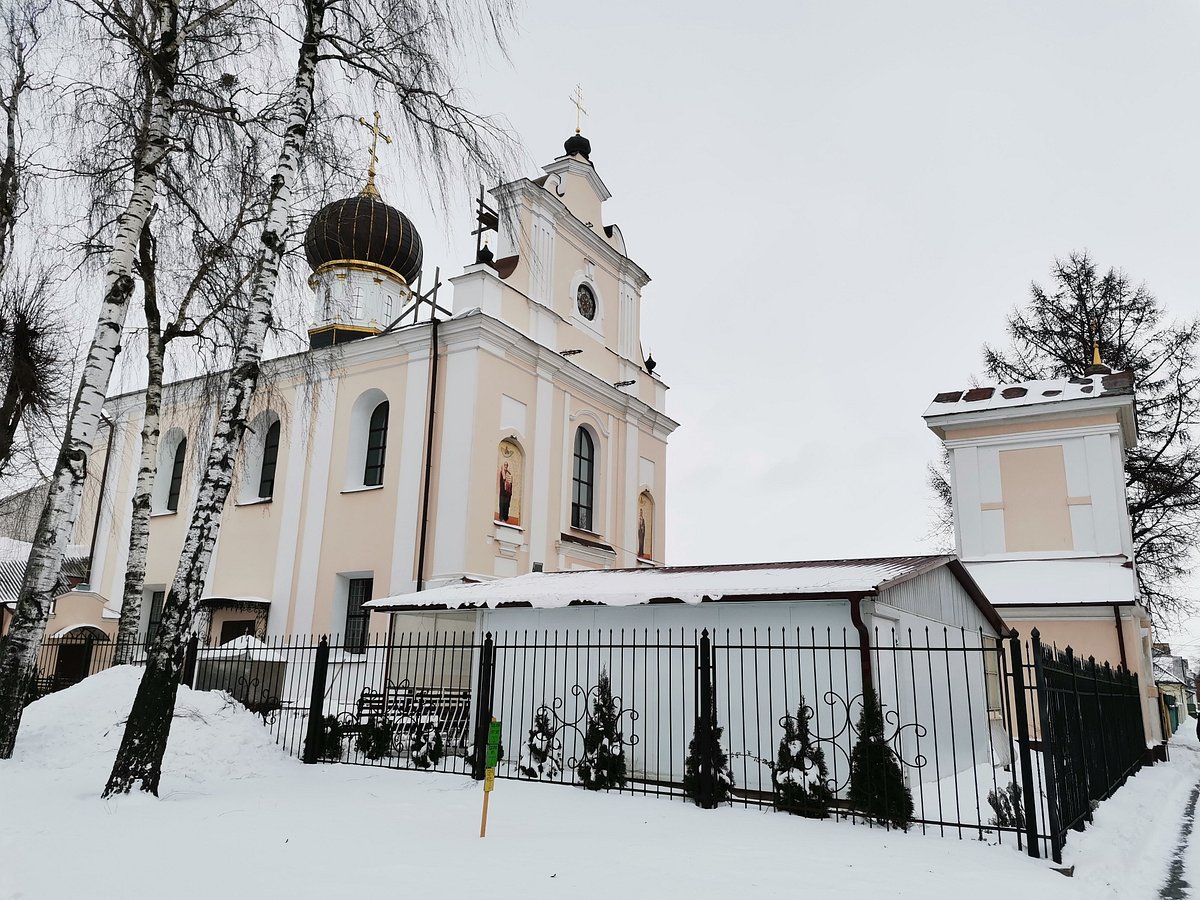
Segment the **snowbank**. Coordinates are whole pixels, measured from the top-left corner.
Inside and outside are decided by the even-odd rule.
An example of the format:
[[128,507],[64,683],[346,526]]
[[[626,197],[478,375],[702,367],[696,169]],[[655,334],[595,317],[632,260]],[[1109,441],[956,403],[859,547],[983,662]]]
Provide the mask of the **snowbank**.
[[[97,794],[103,785],[121,740],[124,722],[132,705],[142,673],[141,667],[119,666],[90,677],[67,690],[47,695],[26,708],[12,763],[26,769],[86,771],[93,778]],[[298,764],[277,747],[260,719],[223,692],[202,692],[180,687],[168,746],[163,765],[162,793],[181,787],[248,777]]]

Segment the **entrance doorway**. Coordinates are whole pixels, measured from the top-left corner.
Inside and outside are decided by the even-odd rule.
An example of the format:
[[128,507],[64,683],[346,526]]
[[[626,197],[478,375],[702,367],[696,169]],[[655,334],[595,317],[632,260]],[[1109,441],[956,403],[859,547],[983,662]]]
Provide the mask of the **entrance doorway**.
[[219,645],[223,645],[236,638],[246,635],[254,635],[256,623],[254,619],[246,620],[229,620],[222,623],[219,638]]

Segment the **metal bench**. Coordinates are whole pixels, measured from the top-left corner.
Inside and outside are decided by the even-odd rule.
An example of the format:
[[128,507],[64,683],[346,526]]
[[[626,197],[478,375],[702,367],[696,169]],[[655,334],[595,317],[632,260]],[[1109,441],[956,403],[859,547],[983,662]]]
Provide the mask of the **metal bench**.
[[448,748],[465,748],[469,741],[471,694],[469,689],[437,686],[420,687],[404,686],[388,686],[382,693],[367,687],[358,699],[353,723],[346,723],[342,733],[359,733],[373,719],[376,723],[390,725],[401,738],[409,738],[419,730],[433,726],[441,732],[444,745]]

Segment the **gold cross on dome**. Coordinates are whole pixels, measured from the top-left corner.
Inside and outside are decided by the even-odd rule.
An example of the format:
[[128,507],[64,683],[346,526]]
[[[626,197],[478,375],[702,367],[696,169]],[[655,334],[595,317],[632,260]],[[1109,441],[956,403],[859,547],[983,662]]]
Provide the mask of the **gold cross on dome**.
[[576,134],[579,134],[581,130],[581,116],[587,114],[587,110],[583,106],[583,92],[580,84],[576,84],[573,95],[570,99],[576,108],[577,115]]
[[392,137],[380,131],[381,113],[377,110],[373,113],[374,122],[370,123],[360,116],[358,120],[359,124],[370,129],[372,133],[372,141],[370,149],[370,158],[367,182],[362,191],[364,195],[378,198],[380,195],[375,185],[377,150],[377,144],[380,137],[388,144],[392,143]]

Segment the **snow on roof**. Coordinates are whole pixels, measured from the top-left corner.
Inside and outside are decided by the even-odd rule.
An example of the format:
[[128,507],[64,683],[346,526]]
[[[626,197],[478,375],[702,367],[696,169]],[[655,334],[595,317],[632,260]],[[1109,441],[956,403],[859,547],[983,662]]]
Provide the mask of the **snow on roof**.
[[287,662],[287,657],[273,650],[264,642],[253,636],[246,634],[233,639],[215,649],[203,650],[203,659],[208,660],[221,659],[250,660],[260,662]]
[[1110,557],[988,561],[966,561],[965,566],[994,606],[1099,603],[1138,603],[1138,591],[1135,574],[1127,558],[1119,555]]
[[426,591],[376,599],[364,605],[380,611],[432,608],[454,609],[515,607],[556,608],[578,605],[632,606],[671,600],[691,603],[740,597],[783,597],[795,599],[874,593],[894,583],[952,561],[950,556],[915,556],[852,560],[815,561],[535,573],[480,583],[454,584]]
[[926,419],[960,413],[1049,404],[1117,396],[1132,396],[1134,392],[1133,372],[1128,371],[1106,375],[1085,376],[989,386],[938,393],[923,415]]
[[220,606],[224,604],[245,605],[256,605],[271,606],[271,600],[266,598],[255,596],[209,596],[201,599],[201,605],[210,606]]

